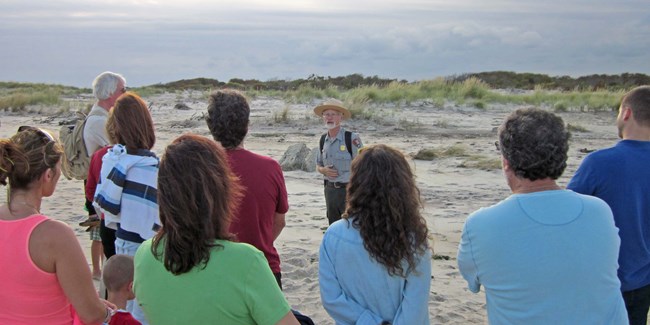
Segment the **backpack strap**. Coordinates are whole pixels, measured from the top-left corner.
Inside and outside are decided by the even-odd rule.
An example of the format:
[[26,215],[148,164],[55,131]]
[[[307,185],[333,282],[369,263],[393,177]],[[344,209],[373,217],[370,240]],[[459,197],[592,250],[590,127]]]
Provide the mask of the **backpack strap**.
[[319,143],[320,150],[321,154],[322,154],[324,146],[324,144],[327,133],[324,133],[321,137]]
[[[347,150],[352,158],[353,158],[352,149],[352,142],[351,138],[352,136],[352,132],[346,130],[344,134],[345,139],[345,143]],[[322,153],[326,136],[327,136],[327,132],[321,136],[319,143],[320,151]]]
[[351,140],[352,132],[346,130],[345,133],[345,144],[347,148],[347,150],[352,158],[353,158],[352,149],[352,145]]

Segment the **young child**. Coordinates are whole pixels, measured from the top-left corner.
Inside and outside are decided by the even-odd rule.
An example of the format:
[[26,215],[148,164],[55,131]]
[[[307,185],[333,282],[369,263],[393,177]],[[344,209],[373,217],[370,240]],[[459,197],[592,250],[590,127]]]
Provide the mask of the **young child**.
[[104,265],[102,280],[108,292],[108,301],[116,305],[118,309],[116,313],[110,319],[109,325],[140,325],[141,323],[134,318],[129,312],[125,311],[127,300],[131,300],[135,298],[133,290],[134,266],[133,257],[127,255],[117,254],[109,258]]

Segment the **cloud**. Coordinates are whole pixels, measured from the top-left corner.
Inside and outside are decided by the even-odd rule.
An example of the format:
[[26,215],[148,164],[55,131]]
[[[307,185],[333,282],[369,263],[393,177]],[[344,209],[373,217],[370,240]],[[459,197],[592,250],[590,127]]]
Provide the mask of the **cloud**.
[[476,0],[406,0],[398,2],[387,0],[336,0],[274,1],[250,0],[237,1],[159,0],[29,1],[5,0],[0,15],[0,80],[52,82],[86,86],[97,73],[108,69],[124,73],[132,86],[200,76],[225,80],[235,77],[260,79],[305,77],[312,73],[333,76],[354,73],[412,80],[465,72],[489,71],[494,69],[566,74],[628,72],[650,73],[650,62],[643,60],[650,45],[650,10],[644,0],[632,0],[616,2],[601,0],[586,1]]

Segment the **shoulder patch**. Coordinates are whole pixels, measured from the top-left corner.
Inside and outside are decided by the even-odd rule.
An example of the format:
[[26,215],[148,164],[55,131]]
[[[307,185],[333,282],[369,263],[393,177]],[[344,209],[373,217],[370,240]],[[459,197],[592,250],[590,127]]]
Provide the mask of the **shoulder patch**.
[[357,138],[356,138],[352,140],[353,145],[354,145],[358,148],[362,147],[361,146],[361,143],[359,139]]

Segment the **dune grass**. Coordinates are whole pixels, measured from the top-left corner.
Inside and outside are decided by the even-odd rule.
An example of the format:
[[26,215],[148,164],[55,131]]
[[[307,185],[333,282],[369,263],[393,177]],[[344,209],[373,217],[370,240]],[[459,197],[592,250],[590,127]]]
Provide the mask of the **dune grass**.
[[91,91],[89,89],[70,87],[59,85],[53,85],[38,83],[39,84],[29,83],[5,82],[0,82],[0,110],[23,111],[30,105],[43,105],[58,106],[62,104],[62,97],[70,97]]
[[461,158],[462,160],[457,167],[466,168],[470,168],[486,170],[496,170],[501,168],[501,159],[497,157],[488,157],[481,155],[471,154],[469,153],[470,149],[465,145],[460,144],[456,144],[451,146],[442,148],[427,148],[419,150],[414,157],[414,159],[423,160],[432,160],[450,158]]
[[428,148],[422,149],[415,154],[414,159],[423,160],[431,160],[452,157],[463,157],[468,156],[468,150],[467,146],[456,144],[449,147],[441,148]]
[[500,158],[489,158],[482,156],[472,156],[460,163],[459,167],[466,168],[471,168],[485,170],[497,170],[502,168],[502,162]]
[[41,104],[48,105],[58,105],[60,102],[60,96],[58,93],[51,91],[42,91],[29,93],[25,92],[15,92],[9,95],[0,97],[0,110],[20,111],[25,110],[25,107],[29,105]]
[[558,112],[575,111],[609,111],[617,109],[625,90],[585,90],[563,91],[551,90],[538,87],[531,91],[520,93],[499,92],[492,89],[487,84],[476,78],[469,78],[461,82],[448,81],[442,78],[411,83],[393,82],[383,87],[375,85],[358,87],[347,91],[340,91],[332,86],[325,89],[317,89],[307,85],[301,86],[296,90],[284,92],[283,97],[291,102],[309,102],[326,98],[337,98],[343,100],[351,109],[354,118],[369,119],[376,115],[370,112],[372,104],[380,104],[393,103],[399,106],[421,101],[432,103],[435,108],[443,107],[447,102],[470,106],[481,110],[489,109],[490,104],[513,104],[525,106],[546,107]]
[[289,105],[285,105],[282,109],[277,110],[273,112],[272,117],[272,118],[275,123],[287,123],[290,119],[290,107]]
[[[435,108],[443,107],[447,103],[466,105],[483,110],[489,109],[491,104],[510,104],[551,108],[556,112],[577,111],[604,111],[617,109],[625,90],[584,90],[562,91],[545,89],[539,86],[532,91],[520,92],[502,92],[493,90],[490,86],[479,79],[473,77],[462,81],[452,81],[441,78],[410,83],[394,81],[385,85],[364,85],[347,90],[342,90],[333,85],[318,89],[308,84],[303,84],[294,89],[284,91],[272,90],[252,89],[245,91],[251,99],[262,96],[280,98],[293,103],[312,103],[328,98],[338,98],[351,108],[354,118],[367,119],[377,118],[378,113],[373,111],[376,104],[393,103],[397,108],[416,102],[430,103]],[[0,82],[0,109],[20,110],[30,105],[61,105],[61,97],[87,93],[91,93],[90,89],[42,84],[31,84],[8,82]],[[150,96],[173,90],[156,86],[133,88],[136,93],[144,97]],[[211,89],[201,89],[206,97]]]
[[568,131],[573,132],[580,133],[584,133],[589,132],[589,130],[583,126],[579,124],[574,124],[568,123],[567,126],[566,125]]

